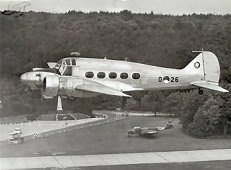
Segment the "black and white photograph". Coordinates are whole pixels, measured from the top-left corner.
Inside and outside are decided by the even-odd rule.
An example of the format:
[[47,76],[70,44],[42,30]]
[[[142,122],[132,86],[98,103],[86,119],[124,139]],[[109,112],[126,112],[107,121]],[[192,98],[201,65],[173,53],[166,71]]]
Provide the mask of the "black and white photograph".
[[196,170],[231,170],[231,7],[231,0],[47,0],[0,0],[0,170],[80,170]]

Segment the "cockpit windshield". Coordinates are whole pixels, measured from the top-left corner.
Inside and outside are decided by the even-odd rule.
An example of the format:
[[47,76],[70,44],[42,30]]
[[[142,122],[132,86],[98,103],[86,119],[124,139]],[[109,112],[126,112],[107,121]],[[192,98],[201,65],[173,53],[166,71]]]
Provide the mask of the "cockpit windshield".
[[60,68],[62,64],[62,60],[59,60],[55,66],[54,68],[59,69]]
[[76,58],[64,58],[60,60],[59,60],[56,65],[55,68],[59,70],[61,74],[62,72],[65,76],[67,73],[67,75],[71,74],[72,67],[70,66],[76,66]]
[[71,65],[70,59],[67,59],[66,62],[67,65]]
[[72,60],[72,65],[76,65],[76,59],[74,57]]

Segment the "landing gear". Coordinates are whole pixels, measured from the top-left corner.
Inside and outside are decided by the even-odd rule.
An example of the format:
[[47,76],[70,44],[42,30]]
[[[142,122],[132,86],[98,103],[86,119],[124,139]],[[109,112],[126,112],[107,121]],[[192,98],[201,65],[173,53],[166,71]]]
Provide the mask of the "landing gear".
[[122,97],[121,110],[125,111],[123,110],[125,110],[126,100],[127,98],[126,97]]
[[201,96],[203,94],[203,90],[202,89],[198,89],[198,92]]
[[57,105],[57,113],[63,113],[62,102],[61,98],[62,97],[58,96]]

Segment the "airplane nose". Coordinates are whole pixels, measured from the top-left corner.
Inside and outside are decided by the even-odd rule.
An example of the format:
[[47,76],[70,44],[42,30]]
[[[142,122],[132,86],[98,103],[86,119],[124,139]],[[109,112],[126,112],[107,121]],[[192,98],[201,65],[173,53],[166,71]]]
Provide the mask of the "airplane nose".
[[43,84],[42,77],[41,73],[39,72],[35,72],[31,71],[33,72],[27,72],[21,75],[20,77],[22,84],[23,84],[32,88],[32,89],[36,89]]

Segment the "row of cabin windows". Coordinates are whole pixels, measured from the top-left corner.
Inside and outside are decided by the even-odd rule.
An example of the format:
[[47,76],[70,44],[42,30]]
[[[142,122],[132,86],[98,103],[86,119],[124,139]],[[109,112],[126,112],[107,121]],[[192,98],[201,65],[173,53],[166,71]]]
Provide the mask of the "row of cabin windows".
[[76,60],[74,59],[66,59],[63,65],[76,65]]
[[[117,73],[113,72],[110,72],[109,74],[109,78],[113,79],[117,78]],[[94,73],[92,72],[86,72],[85,75],[87,78],[92,78],[94,77]],[[97,75],[98,78],[105,78],[106,76],[107,75],[103,72],[98,72]],[[126,79],[128,78],[128,74],[124,72],[120,74],[120,78],[122,79]],[[132,76],[133,79],[138,79],[140,78],[140,74],[138,73],[133,73]]]

